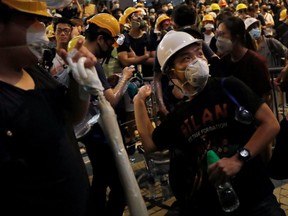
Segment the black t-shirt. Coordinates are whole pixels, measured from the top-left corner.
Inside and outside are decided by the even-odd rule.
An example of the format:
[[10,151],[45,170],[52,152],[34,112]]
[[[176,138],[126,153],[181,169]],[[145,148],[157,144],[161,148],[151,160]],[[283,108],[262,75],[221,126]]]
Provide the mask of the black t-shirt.
[[224,77],[233,75],[242,81],[252,89],[258,96],[263,97],[263,95],[267,93],[272,89],[270,81],[270,76],[267,65],[266,59],[255,52],[251,50],[248,50],[241,60],[237,62],[231,61],[231,56],[227,55],[221,58],[218,66],[220,69],[216,71],[212,76],[220,77]]
[[[129,52],[131,47],[137,56],[141,56],[145,54],[145,49],[146,47],[147,51],[155,51],[157,46],[157,44],[154,37],[153,38],[150,34],[144,33],[142,36],[142,37],[136,39],[132,37],[127,33],[124,33],[125,37],[125,40],[123,44],[117,48],[117,52],[119,53],[124,51]],[[150,65],[142,64],[142,73],[144,77],[149,77],[153,76],[153,65]]]
[[5,197],[1,202],[1,207],[4,212],[8,212],[12,215],[26,214],[35,216],[38,215],[54,215],[56,211],[59,214],[80,216],[85,215],[88,199],[89,180],[83,160],[79,151],[79,147],[74,135],[73,130],[66,119],[65,110],[69,108],[65,102],[66,87],[62,86],[47,72],[37,67],[25,70],[31,75],[35,83],[35,89],[26,91],[0,81],[0,101],[1,99],[0,112],[1,119],[0,128],[0,145],[1,151],[0,156],[0,170],[1,174],[0,183],[0,190],[3,197]]
[[[238,148],[245,145],[252,135],[255,130],[255,122],[249,125],[245,125],[236,121],[234,117],[237,106],[227,95],[223,90],[221,83],[221,78],[210,78],[204,90],[191,101],[185,101],[178,105],[175,110],[168,114],[167,119],[160,124],[153,132],[153,141],[159,149],[163,149],[180,150],[188,167],[178,167],[180,176],[181,172],[186,179],[193,179],[197,173],[203,173],[203,178],[201,187],[196,194],[195,199],[198,204],[208,207],[215,205],[216,194],[215,190],[209,181],[207,175],[207,170],[206,153],[208,149],[213,149],[221,157],[229,157],[235,154]],[[259,156],[254,158],[244,165],[242,169],[233,180],[233,185],[239,197],[242,208],[261,200],[267,194],[273,192],[273,186],[265,170],[260,157]],[[227,90],[237,101],[254,115],[263,102],[258,96],[254,93],[241,81],[233,77],[225,78],[224,85]],[[178,183],[184,192],[190,193],[194,181]]]

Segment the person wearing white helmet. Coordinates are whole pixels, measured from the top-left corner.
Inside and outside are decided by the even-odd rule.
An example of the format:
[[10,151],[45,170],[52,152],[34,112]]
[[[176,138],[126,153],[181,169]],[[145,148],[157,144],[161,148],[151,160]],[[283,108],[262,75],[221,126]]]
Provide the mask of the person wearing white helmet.
[[[244,23],[245,23],[245,27],[247,32],[249,32],[250,36],[252,37],[256,44],[257,49],[256,52],[265,58],[266,58],[267,62],[268,68],[279,68],[283,67],[279,74],[275,80],[276,87],[281,85],[284,80],[288,81],[286,77],[288,73],[288,48],[275,38],[266,37],[262,32],[261,24],[260,24],[259,20],[258,20],[254,18],[247,18]],[[280,92],[279,96],[280,100],[279,104],[283,104],[283,95],[281,91]]]
[[[0,0],[0,54],[1,58],[0,65],[0,96],[1,100],[0,113],[0,126],[1,130],[0,137],[0,170],[1,211],[8,215],[52,216],[56,214],[74,216],[86,216],[89,199],[89,180],[85,165],[80,153],[78,144],[73,131],[73,125],[81,121],[87,112],[90,95],[75,80],[71,80],[68,89],[59,83],[45,70],[37,64],[42,60],[42,55],[49,41],[46,35],[44,23],[38,20],[50,19],[51,15],[47,11],[47,3],[37,0]],[[78,41],[74,54],[69,57],[72,63],[82,67],[81,74],[88,76],[86,67],[90,68],[96,61],[95,56],[82,46],[82,41]],[[61,54],[63,58],[67,58],[67,54],[64,50]],[[74,76],[79,71],[75,69],[71,76]],[[80,56],[87,57],[80,60]],[[91,86],[86,81],[87,86]]]
[[[276,136],[279,130],[278,122],[268,105],[240,80],[234,77],[220,78],[209,78],[209,67],[202,51],[201,41],[184,32],[177,32],[172,30],[166,34],[158,46],[157,55],[163,72],[169,76],[174,85],[175,91],[185,96],[185,100],[181,101],[160,125],[154,128],[147,113],[145,102],[146,98],[151,94],[151,86],[147,85],[141,87],[138,93],[134,98],[134,106],[136,123],[145,152],[150,152],[167,149],[172,150],[178,150],[182,152],[182,156],[189,168],[177,167],[179,171],[178,175],[174,180],[180,179],[177,185],[184,194],[178,198],[180,205],[180,215],[192,215],[196,216],[209,215],[223,216],[228,214],[221,209],[214,186],[230,177],[233,186],[239,198],[240,206],[229,215],[238,216],[248,215],[253,216],[285,216],[284,210],[280,208],[273,191],[273,185],[265,171],[263,163],[259,155],[264,147]],[[208,166],[206,154],[211,148],[222,159]],[[258,123],[256,128],[254,122]]]
[[268,68],[279,67],[280,67],[284,66],[288,55],[288,50],[280,41],[275,38],[267,38],[262,32],[262,27],[259,21],[255,18],[248,18],[244,21],[246,30],[250,35],[252,37],[256,44],[257,50],[256,50],[259,54],[267,59]]

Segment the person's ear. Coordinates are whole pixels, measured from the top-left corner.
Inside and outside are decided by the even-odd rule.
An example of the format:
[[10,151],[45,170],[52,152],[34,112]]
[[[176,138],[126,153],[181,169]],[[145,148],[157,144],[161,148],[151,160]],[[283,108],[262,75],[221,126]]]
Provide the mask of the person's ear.
[[97,39],[97,43],[100,43],[104,41],[104,36],[102,35],[98,35],[96,41]]

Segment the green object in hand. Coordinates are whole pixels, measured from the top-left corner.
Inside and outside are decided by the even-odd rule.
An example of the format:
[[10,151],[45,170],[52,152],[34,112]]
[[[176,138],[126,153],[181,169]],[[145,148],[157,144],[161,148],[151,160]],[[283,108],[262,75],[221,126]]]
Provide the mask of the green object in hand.
[[207,155],[207,164],[209,165],[216,162],[220,159],[218,155],[212,150],[208,150]]

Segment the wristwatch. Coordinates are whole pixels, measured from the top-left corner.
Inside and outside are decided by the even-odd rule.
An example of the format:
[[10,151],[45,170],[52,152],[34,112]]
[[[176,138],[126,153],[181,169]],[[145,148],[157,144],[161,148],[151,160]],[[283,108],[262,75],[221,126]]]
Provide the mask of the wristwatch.
[[241,161],[246,162],[250,159],[251,155],[250,156],[250,151],[248,149],[244,148],[240,148],[238,151],[238,156]]

